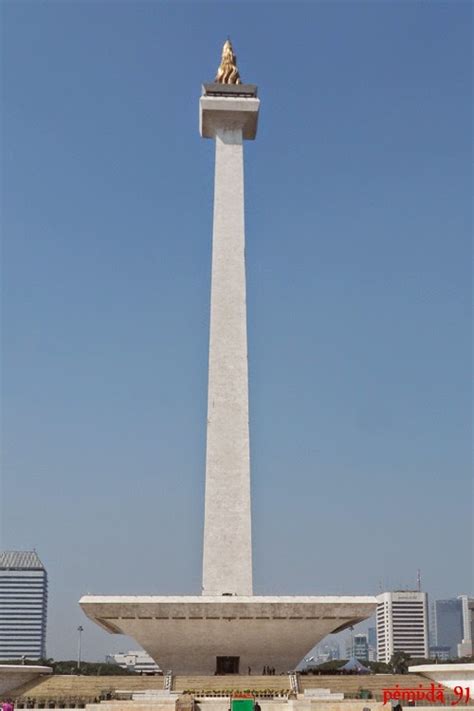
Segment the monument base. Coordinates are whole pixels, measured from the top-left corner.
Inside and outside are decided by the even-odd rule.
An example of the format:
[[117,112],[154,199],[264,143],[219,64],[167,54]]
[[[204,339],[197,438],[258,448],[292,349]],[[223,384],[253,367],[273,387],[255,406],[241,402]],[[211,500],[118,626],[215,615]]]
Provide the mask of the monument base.
[[304,597],[236,596],[208,597],[202,596],[102,596],[86,595],[78,602],[88,617],[109,632],[130,636],[143,647],[164,671],[170,670],[175,674],[248,673],[249,668],[255,673],[261,673],[263,666],[270,666],[278,673],[291,671],[317,643],[327,635],[353,626],[374,614],[376,607],[376,598],[371,596]]

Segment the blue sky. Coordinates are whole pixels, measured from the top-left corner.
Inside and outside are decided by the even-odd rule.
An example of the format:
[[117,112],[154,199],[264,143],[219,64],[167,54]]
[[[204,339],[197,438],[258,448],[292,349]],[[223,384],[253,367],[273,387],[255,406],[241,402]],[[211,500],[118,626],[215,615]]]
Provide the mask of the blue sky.
[[129,645],[86,622],[76,603],[82,593],[197,593],[200,589],[204,474],[213,164],[213,144],[198,135],[198,100],[202,82],[213,78],[226,35],[233,39],[243,80],[259,84],[261,114],[257,141],[246,144],[246,220],[255,593],[366,594],[414,583],[421,567],[424,588],[435,598],[472,591],[471,375],[471,64],[472,8],[469,2],[24,2],[2,3],[3,169],[3,329],[2,350],[4,454],[2,464],[2,548],[36,548],[50,572],[49,654],[57,658],[75,656],[77,624],[84,624],[84,656],[93,659]]

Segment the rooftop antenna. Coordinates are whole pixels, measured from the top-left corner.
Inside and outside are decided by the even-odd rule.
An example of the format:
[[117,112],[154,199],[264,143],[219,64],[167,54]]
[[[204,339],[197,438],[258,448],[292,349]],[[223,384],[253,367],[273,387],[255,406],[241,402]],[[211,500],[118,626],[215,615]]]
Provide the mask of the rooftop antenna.
[[417,569],[417,588],[418,592],[421,592],[421,570],[419,569]]

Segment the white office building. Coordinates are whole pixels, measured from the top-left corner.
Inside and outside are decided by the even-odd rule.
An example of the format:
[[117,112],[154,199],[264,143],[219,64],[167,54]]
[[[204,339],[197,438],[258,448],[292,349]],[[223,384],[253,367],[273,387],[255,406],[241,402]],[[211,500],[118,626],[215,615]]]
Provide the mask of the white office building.
[[35,551],[2,551],[0,555],[0,660],[17,660],[23,658],[35,660],[46,657],[47,585],[47,572]]
[[383,593],[377,596],[376,628],[377,632],[377,660],[388,664],[394,652],[402,651],[407,653],[414,658],[427,658],[429,653],[428,646],[428,614],[427,593],[414,591],[398,591]]
[[462,610],[462,617],[463,635],[462,642],[457,647],[457,652],[459,657],[472,656],[474,643],[474,598],[462,594],[459,598],[461,602]]
[[106,656],[106,661],[109,663],[114,663],[121,667],[121,668],[141,674],[161,674],[161,669],[150,656],[149,654],[142,650],[125,652]]

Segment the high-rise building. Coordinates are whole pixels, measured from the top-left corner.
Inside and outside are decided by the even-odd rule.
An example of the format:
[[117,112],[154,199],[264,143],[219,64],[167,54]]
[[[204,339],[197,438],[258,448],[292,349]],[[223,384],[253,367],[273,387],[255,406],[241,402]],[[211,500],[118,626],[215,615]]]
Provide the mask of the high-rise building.
[[474,598],[464,595],[459,596],[460,601],[461,599],[463,626],[463,638],[461,643],[458,647],[458,656],[467,656],[472,655],[473,651],[474,631]]
[[474,598],[462,594],[459,598],[461,602],[462,610],[463,636],[462,642],[457,647],[457,651],[458,657],[472,656],[473,652],[474,630]]
[[376,627],[369,627],[367,632],[368,642],[368,657],[369,661],[377,661],[377,646]]
[[349,659],[353,657],[361,661],[367,661],[369,658],[369,653],[368,636],[365,634],[357,634],[348,638],[346,646],[346,654]]
[[429,646],[433,647],[437,646],[436,615],[436,605],[435,601],[431,601],[429,605]]
[[428,613],[427,596],[426,592],[410,591],[385,592],[377,596],[377,610],[376,615],[377,627],[377,660],[388,664],[394,652],[403,651],[415,658],[428,658]]
[[376,647],[377,640],[376,635],[376,628],[374,627],[369,627],[367,631],[367,634],[369,647]]
[[47,572],[35,551],[0,551],[0,660],[13,660],[25,657],[34,661],[46,657],[47,584]]
[[457,646],[463,641],[463,600],[459,597],[450,599],[438,600],[435,603],[436,631],[436,647],[449,647],[449,657],[453,658],[457,656]]

